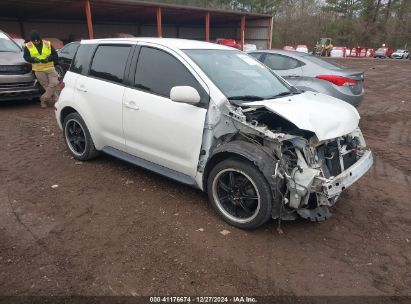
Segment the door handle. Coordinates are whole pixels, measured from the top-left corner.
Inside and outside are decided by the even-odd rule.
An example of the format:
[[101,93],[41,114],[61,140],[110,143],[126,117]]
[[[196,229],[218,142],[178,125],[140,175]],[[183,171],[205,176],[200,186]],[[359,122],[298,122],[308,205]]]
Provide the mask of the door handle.
[[288,75],[284,77],[293,78],[298,78],[301,76],[295,75]]
[[81,85],[76,88],[78,91],[84,92],[87,92],[87,90],[84,85]]
[[125,107],[126,107],[133,110],[139,110],[139,108],[136,104],[135,101],[128,101],[126,102],[125,103]]

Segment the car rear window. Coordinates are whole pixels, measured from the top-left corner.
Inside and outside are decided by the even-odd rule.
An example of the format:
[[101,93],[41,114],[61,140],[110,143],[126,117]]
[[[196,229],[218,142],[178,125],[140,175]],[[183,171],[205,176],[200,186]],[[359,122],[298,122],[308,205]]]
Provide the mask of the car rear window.
[[74,58],[70,67],[70,71],[76,73],[84,75],[87,75],[88,73],[90,61],[96,46],[95,44],[81,44]]
[[296,59],[287,56],[268,53],[270,54],[266,54],[266,56],[264,60],[264,64],[273,70],[288,70],[297,68],[305,64],[302,63],[302,62]]
[[94,55],[91,65],[89,75],[105,80],[119,83],[123,82],[126,65],[131,49],[131,45],[100,45],[97,49]]
[[255,58],[260,61],[262,61],[262,57],[264,56],[264,53],[249,53],[249,55]]
[[316,64],[322,67],[327,69],[340,70],[345,69],[345,67],[341,65],[327,61],[324,60],[316,56],[310,55],[306,55],[308,56],[304,56],[303,58]]

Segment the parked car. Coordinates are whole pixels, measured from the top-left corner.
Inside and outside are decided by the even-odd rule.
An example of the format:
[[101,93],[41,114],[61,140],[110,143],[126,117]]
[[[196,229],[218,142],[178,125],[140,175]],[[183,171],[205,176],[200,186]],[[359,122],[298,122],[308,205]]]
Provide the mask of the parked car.
[[73,43],[69,43],[59,50],[57,51],[58,55],[58,63],[56,63],[55,67],[61,78],[64,77],[65,74],[69,68],[69,67],[76,52],[80,44],[80,42],[71,42]]
[[230,47],[198,41],[161,38],[134,38],[128,39],[83,40],[64,79],[65,86],[56,105],[56,119],[63,132],[66,145],[75,159],[85,161],[103,152],[195,187],[207,192],[212,206],[225,221],[239,228],[252,229],[261,226],[271,218],[294,219],[302,217],[316,222],[330,217],[328,208],[334,204],[342,192],[362,176],[373,163],[372,153],[366,146],[358,125],[360,116],[354,107],[333,97],[311,92],[300,92],[255,59]]
[[285,79],[291,84],[300,90],[317,92],[329,95],[347,102],[354,106],[359,106],[363,99],[364,93],[363,85],[364,75],[363,71],[355,69],[347,69],[341,66],[315,56],[298,52],[275,50],[264,50],[248,53],[252,56],[256,58]]
[[305,45],[297,45],[295,49],[295,50],[299,52],[308,53],[308,47]]
[[24,47],[25,41],[21,36],[21,35],[14,33],[8,33],[7,35],[22,48]]
[[22,99],[31,99],[41,95],[41,87],[38,83],[31,69],[31,64],[27,63],[23,58],[22,48],[18,45],[4,32],[0,31],[0,102],[2,101]]
[[241,47],[237,42],[235,39],[227,38],[218,38],[217,40],[216,38],[216,43],[222,45],[228,46],[233,48],[240,49]]
[[23,49],[25,45],[25,40],[21,38],[13,38],[13,41],[17,43],[16,44],[20,45],[18,46]]
[[374,58],[384,58],[382,59],[388,58],[392,55],[393,51],[393,49],[385,47],[381,47],[376,50],[374,54]]
[[50,37],[52,38],[42,38],[45,40],[50,41],[55,50],[57,51],[63,47],[64,45],[63,41],[57,38]]
[[346,53],[346,48],[344,47],[337,46],[333,47],[333,48],[330,53],[330,57],[334,57],[339,58],[345,57]]
[[405,49],[397,49],[396,51],[391,54],[391,58],[396,59],[408,59],[409,57],[409,51]]
[[244,50],[243,50],[244,52],[253,51],[257,50],[257,45],[253,44],[246,43],[245,45],[244,43]]
[[295,48],[293,46],[289,46],[287,45],[283,47],[283,50],[290,51],[295,51]]

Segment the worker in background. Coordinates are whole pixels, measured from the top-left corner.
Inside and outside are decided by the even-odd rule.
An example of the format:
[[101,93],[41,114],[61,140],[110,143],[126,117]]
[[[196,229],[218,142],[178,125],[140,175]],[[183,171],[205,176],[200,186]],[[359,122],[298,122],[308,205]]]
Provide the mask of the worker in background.
[[24,53],[24,59],[32,64],[32,69],[35,73],[37,79],[46,92],[40,97],[40,99],[42,108],[49,106],[57,100],[58,86],[59,85],[58,74],[54,67],[54,62],[57,62],[58,56],[50,41],[42,40],[40,34],[36,31],[32,31],[30,34],[30,41],[25,44]]

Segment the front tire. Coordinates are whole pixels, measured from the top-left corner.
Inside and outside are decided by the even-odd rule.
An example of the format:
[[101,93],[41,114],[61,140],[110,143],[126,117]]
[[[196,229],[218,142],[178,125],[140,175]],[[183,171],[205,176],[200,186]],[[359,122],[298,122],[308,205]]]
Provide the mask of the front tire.
[[70,152],[75,159],[83,161],[89,160],[97,156],[98,152],[95,147],[89,131],[84,121],[81,116],[77,113],[70,113],[64,120],[63,124],[64,138],[67,146]]
[[272,195],[270,186],[261,172],[250,162],[238,159],[227,159],[217,164],[210,172],[207,183],[207,189],[210,202],[214,210],[229,224],[242,229],[255,229],[266,223],[271,218],[272,204]]

